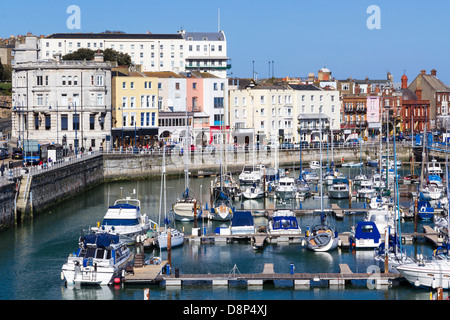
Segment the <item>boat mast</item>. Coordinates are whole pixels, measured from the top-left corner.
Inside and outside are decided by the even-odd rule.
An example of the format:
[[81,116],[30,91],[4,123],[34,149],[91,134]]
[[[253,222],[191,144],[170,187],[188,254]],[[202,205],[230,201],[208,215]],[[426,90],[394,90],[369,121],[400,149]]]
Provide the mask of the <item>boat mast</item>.
[[323,181],[322,162],[322,131],[323,127],[322,124],[322,120],[321,113],[319,113],[319,121],[320,131],[319,135],[320,139],[319,141],[320,151],[320,185],[321,203],[321,216],[323,216]]
[[[448,135],[446,135],[446,143],[445,141],[446,147],[446,181],[447,193],[448,205],[447,207],[449,208],[447,211],[447,257],[448,255],[448,251],[450,248],[450,234],[449,230],[450,224],[450,198],[449,185],[448,176],[449,178],[448,165]],[[446,129],[446,134],[447,132],[447,127]]]
[[[402,254],[401,233],[400,207],[399,194],[398,186],[397,165],[396,141],[395,137],[396,137],[395,123],[394,126],[394,140],[393,144],[394,160],[395,175],[394,179],[395,183],[395,195],[396,197],[394,203],[396,209],[397,215],[397,224],[398,236],[400,240],[399,242],[400,250],[400,254]],[[396,242],[395,245],[393,246],[396,246]]]
[[185,195],[183,195],[187,198],[188,197],[189,179],[189,158],[190,158],[189,154],[190,150],[188,142],[188,135],[190,138],[189,126],[188,119],[187,104],[186,107],[185,120],[186,126],[185,145],[185,155],[184,153],[185,161],[185,170],[184,168],[185,176]]

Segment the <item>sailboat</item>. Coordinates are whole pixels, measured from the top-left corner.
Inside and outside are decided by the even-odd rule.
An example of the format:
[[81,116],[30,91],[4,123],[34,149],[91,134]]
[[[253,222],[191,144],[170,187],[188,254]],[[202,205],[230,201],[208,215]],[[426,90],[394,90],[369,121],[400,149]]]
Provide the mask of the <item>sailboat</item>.
[[[184,233],[181,232],[174,228],[169,227],[170,222],[167,216],[166,209],[166,179],[165,156],[165,145],[163,151],[163,161],[161,181],[160,200],[159,216],[161,220],[161,207],[164,202],[164,221],[165,227],[162,231],[159,227],[156,243],[158,247],[162,250],[168,248],[169,242],[170,237],[170,246],[172,247],[181,246],[184,242]],[[164,201],[162,200],[164,195]],[[159,223],[160,226],[160,220]]]
[[[409,263],[405,263],[398,266],[396,268],[402,276],[412,284],[418,287],[436,288],[441,287],[444,289],[450,289],[450,258],[449,254],[450,244],[450,239],[448,234],[445,246],[435,250],[431,259],[426,259],[420,254],[416,256],[416,261]],[[449,173],[448,168],[448,145],[446,141],[446,168],[445,173],[447,178]],[[448,213],[447,218],[447,226],[450,226],[450,216]],[[446,179],[446,185],[448,191],[449,189],[449,179]],[[449,194],[447,191],[447,199],[450,199]]]
[[[173,204],[172,209],[174,213],[176,220],[181,221],[192,221],[196,219],[200,219],[202,214],[202,206],[199,200],[194,197],[190,196],[189,191],[189,162],[190,156],[188,147],[190,144],[188,143],[190,135],[187,126],[186,130],[185,143],[185,148],[186,152],[184,152],[185,162],[185,190],[181,198],[177,199],[177,201]],[[186,124],[188,124],[187,117],[186,115]]]
[[[380,245],[378,249],[375,253],[375,260],[384,263],[388,262],[388,271],[396,273],[397,271],[396,267],[404,263],[413,261],[405,253],[402,248],[401,240],[401,231],[400,216],[401,214],[399,206],[399,189],[398,184],[397,165],[394,166],[395,174],[395,200],[394,202],[396,215],[395,224],[395,231],[394,235],[390,235],[388,230],[385,230],[385,241]],[[396,144],[394,138],[394,159],[393,163],[397,162]],[[396,136],[394,126],[394,137]]]
[[[335,249],[338,245],[339,240],[338,233],[326,223],[326,215],[323,210],[323,184],[322,161],[322,143],[320,145],[320,183],[321,205],[321,224],[314,226],[310,231],[308,226],[306,232],[306,246],[307,248],[316,252],[323,252]],[[322,131],[320,129],[320,141],[322,142]],[[322,129],[322,121],[319,117],[320,125],[321,129]]]
[[256,184],[255,184],[252,186],[248,187],[242,192],[242,196],[246,199],[259,199],[263,197],[264,196],[264,192],[260,186]]

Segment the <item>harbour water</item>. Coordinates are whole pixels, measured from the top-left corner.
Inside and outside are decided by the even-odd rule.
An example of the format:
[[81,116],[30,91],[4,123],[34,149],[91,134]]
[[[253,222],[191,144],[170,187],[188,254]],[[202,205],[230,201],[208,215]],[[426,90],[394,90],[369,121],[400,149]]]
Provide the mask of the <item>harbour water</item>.
[[[0,300],[83,300],[87,299],[116,300],[144,300],[144,289],[150,288],[149,300],[290,300],[294,299],[325,300],[429,300],[431,290],[415,288],[407,283],[381,289],[373,289],[365,282],[357,282],[334,289],[323,283],[313,283],[309,289],[294,289],[291,282],[276,281],[272,284],[264,284],[263,288],[252,289],[238,282],[227,287],[214,287],[200,283],[184,285],[180,288],[167,288],[157,285],[119,285],[108,287],[66,288],[61,278],[61,268],[70,253],[77,249],[78,239],[82,232],[102,220],[108,206],[122,196],[129,196],[135,190],[141,205],[141,211],[158,222],[160,186],[160,180],[117,182],[100,185],[87,191],[73,199],[59,205],[27,222],[0,234]],[[174,268],[179,268],[180,273],[229,273],[235,266],[240,273],[262,273],[264,263],[273,263],[275,272],[288,273],[292,263],[295,267],[295,272],[339,272],[339,263],[347,263],[353,272],[371,272],[375,267],[372,250],[353,251],[344,248],[324,253],[314,253],[298,244],[270,244],[261,251],[254,251],[249,243],[214,244],[195,244],[187,242],[182,246],[172,250],[172,263]],[[301,203],[297,201],[280,205],[272,198],[264,200],[236,201],[235,206],[256,209],[280,207],[299,208]],[[182,194],[184,186],[183,174],[179,178],[167,180],[167,210],[169,211],[173,202]],[[209,202],[210,182],[212,177],[190,179],[191,192],[201,196],[203,203]],[[341,220],[336,220],[331,215],[328,221],[340,232],[350,231],[352,225],[363,219],[363,215],[347,215]],[[424,240],[404,245],[408,255],[414,256],[417,252],[430,257],[434,248],[432,244]],[[307,226],[321,222],[319,215],[305,215],[297,217],[303,232]],[[221,224],[217,222],[200,221],[199,227],[211,234]],[[320,208],[320,199],[306,198],[301,204],[303,209]],[[324,208],[330,208],[333,202],[344,208],[348,208],[348,200],[324,199]],[[175,227],[191,235],[192,223],[177,222]],[[360,168],[343,168],[339,170],[351,178],[359,172]],[[413,221],[403,221],[402,232],[412,232],[414,227]],[[255,225],[267,225],[266,217],[255,217]],[[352,201],[352,208],[364,207],[364,202]],[[410,172],[410,168],[406,166],[398,171],[401,176]],[[401,198],[401,204],[407,206],[411,198]],[[364,167],[363,171],[370,175],[373,168]],[[148,257],[161,254],[156,251],[147,253]],[[299,173],[294,171],[289,174],[296,177]],[[162,258],[166,257],[167,252],[161,252]],[[419,221],[418,231],[423,229]]]

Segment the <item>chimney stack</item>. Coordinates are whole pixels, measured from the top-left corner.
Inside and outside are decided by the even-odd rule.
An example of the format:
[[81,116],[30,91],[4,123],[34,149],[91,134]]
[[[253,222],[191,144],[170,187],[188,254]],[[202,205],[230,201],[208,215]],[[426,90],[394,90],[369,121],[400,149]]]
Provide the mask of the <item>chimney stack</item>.
[[436,69],[432,69],[431,71],[431,75],[434,76],[436,76],[437,70]]
[[421,70],[421,74],[424,75],[426,74],[426,70],[422,69],[424,70]]

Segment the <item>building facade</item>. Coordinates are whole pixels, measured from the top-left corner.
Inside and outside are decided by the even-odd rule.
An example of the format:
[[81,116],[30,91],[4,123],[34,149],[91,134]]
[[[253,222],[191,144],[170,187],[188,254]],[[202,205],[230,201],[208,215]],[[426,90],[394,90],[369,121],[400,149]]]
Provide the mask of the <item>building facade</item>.
[[112,33],[59,33],[50,35],[40,40],[40,59],[47,59],[58,53],[65,55],[76,51],[81,48],[86,48],[94,50],[104,50],[108,48],[121,52],[129,54],[134,65],[143,65],[143,71],[155,72],[166,71],[180,72],[189,71],[206,71],[219,77],[226,78],[228,69],[232,66],[228,63],[226,38],[223,31],[210,33],[200,32],[188,32],[181,30],[174,34],[154,34],[150,33],[140,34]]
[[61,144],[74,151],[103,148],[107,147],[107,143],[110,139],[111,127],[111,62],[103,62],[103,56],[99,55],[92,61],[62,61],[60,55],[55,55],[54,59],[46,60],[38,60],[38,53],[39,49],[37,37],[30,36],[15,48],[15,59],[12,64],[13,68],[12,82],[13,86],[12,139],[17,141],[17,145],[23,145],[24,140],[38,140],[40,144],[54,143]]
[[131,72],[126,75],[119,73],[112,78],[113,97],[112,98],[112,109],[113,125],[112,134],[115,147],[141,146],[154,145],[158,138],[158,83],[159,79],[154,77],[149,77],[142,73],[136,72]]

